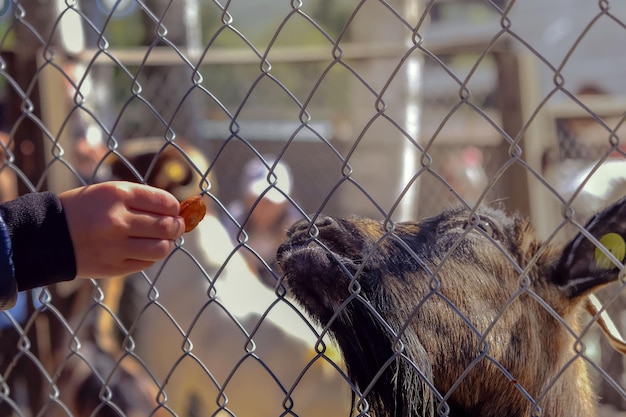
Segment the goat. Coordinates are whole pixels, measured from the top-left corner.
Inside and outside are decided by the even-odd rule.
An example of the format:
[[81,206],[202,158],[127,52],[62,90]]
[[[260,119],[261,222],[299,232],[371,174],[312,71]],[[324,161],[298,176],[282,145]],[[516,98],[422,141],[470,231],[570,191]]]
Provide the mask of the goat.
[[356,405],[359,415],[392,416],[535,416],[556,417],[595,416],[596,401],[585,363],[592,361],[586,354],[580,317],[590,294],[623,275],[626,228],[626,198],[596,214],[567,246],[539,242],[528,219],[493,208],[450,208],[433,217],[417,222],[382,222],[357,217],[341,218],[320,216],[312,223],[304,221],[290,227],[287,240],[278,248],[277,257],[287,289],[308,314],[336,338],[358,398]]

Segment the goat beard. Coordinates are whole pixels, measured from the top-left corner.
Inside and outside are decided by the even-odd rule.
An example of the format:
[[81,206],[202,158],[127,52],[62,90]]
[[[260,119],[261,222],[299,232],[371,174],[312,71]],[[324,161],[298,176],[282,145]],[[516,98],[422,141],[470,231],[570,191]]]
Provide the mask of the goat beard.
[[[413,330],[409,327],[404,328],[404,323],[393,316],[383,318],[377,313],[378,309],[359,294],[340,310],[329,323],[330,330],[342,351],[348,374],[364,397],[357,399],[355,392],[352,399],[353,405],[360,414],[370,412],[376,416],[432,416],[434,412],[434,400],[431,367],[426,353]],[[403,334],[397,335],[393,329],[403,329]]]

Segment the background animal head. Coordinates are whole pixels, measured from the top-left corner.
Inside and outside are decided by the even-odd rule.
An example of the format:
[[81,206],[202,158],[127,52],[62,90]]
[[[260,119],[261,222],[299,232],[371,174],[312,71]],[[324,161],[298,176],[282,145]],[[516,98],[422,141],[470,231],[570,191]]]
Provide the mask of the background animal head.
[[172,145],[164,146],[163,138],[153,137],[134,139],[127,141],[118,149],[117,154],[110,155],[107,160],[112,175],[115,179],[136,182],[144,182],[148,184],[168,191],[181,200],[200,192],[199,185],[210,183],[211,191],[215,192],[216,183],[211,175],[207,175],[209,162],[199,149],[184,140],[176,140],[176,146]]
[[278,249],[278,259],[285,273],[284,280],[293,295],[313,317],[333,333],[344,354],[348,372],[376,415],[410,416],[431,414],[435,406],[441,413],[450,408],[450,415],[503,416],[528,415],[541,409],[546,416],[593,415],[593,400],[583,362],[587,359],[579,333],[579,311],[587,294],[617,278],[623,262],[626,231],[626,198],[595,216],[573,241],[563,248],[538,242],[528,220],[493,209],[481,208],[474,214],[463,208],[451,209],[431,218],[418,222],[391,224],[360,218],[318,218],[312,226],[308,221],[294,225],[289,232],[289,239]]

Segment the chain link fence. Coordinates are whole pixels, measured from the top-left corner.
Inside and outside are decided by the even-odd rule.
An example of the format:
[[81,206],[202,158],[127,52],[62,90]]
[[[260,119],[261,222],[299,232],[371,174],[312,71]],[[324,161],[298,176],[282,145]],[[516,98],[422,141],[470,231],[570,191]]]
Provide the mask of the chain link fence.
[[[202,193],[210,207],[207,217],[163,262],[134,276],[101,281],[77,280],[22,294],[17,307],[0,315],[0,416],[349,416],[358,390],[346,375],[341,355],[333,341],[275,285],[281,275],[274,258],[287,226],[314,213],[406,220],[432,215],[453,204],[494,204],[530,217],[540,237],[560,241],[574,233],[561,225],[570,208],[580,220],[626,194],[626,148],[621,140],[626,104],[623,45],[626,40],[626,5],[611,1],[587,2],[409,0],[379,1],[282,1],[51,0],[46,2],[4,1],[0,13],[2,160],[0,175],[2,200],[41,190],[56,191],[112,179],[146,182],[169,190],[180,199]],[[625,410],[624,362],[592,329],[585,338],[603,410]],[[622,328],[622,296],[607,288],[608,310]],[[285,211],[267,213],[266,199]]]

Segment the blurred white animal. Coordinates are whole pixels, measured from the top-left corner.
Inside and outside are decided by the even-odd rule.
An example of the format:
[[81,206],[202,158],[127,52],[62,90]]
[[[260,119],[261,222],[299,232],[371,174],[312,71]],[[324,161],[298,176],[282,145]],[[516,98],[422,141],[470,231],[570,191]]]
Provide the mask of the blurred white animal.
[[[336,366],[315,351],[318,338],[314,329],[295,307],[279,297],[256,277],[216,216],[209,208],[207,215],[194,231],[184,235],[184,244],[162,262],[145,271],[144,279],[135,277],[127,282],[135,286],[135,303],[141,309],[130,329],[136,345],[134,351],[162,385],[166,399],[161,398],[162,405],[179,416],[194,415],[235,415],[239,417],[279,416],[288,410],[301,417],[313,416],[350,415],[350,386]],[[164,180],[163,173],[182,178],[180,167],[172,164],[181,164],[189,170],[190,163],[177,151],[170,156],[163,152],[150,177]],[[155,149],[122,152],[140,173],[146,172],[156,154]],[[180,200],[198,191],[199,175],[195,175],[186,188],[168,187]],[[185,147],[185,154],[202,169],[209,164],[191,147]],[[326,354],[339,363],[337,351],[326,339]],[[140,157],[147,152],[153,152],[149,158]]]

